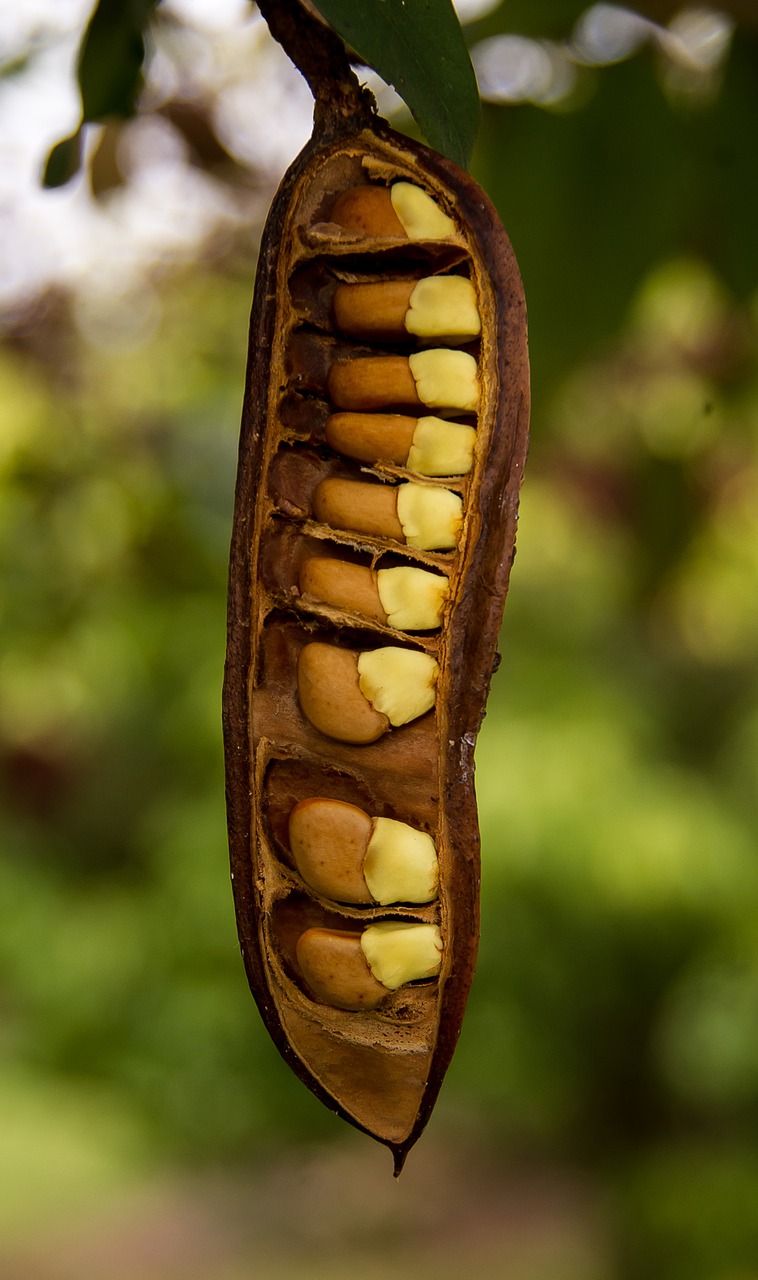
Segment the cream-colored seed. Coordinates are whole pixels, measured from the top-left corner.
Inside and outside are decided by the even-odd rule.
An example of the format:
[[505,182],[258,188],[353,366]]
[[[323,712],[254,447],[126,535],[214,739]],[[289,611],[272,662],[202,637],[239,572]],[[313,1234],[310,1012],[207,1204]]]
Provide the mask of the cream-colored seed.
[[459,276],[438,276],[425,278],[418,281],[410,296],[408,311],[403,320],[406,331],[424,341],[433,340],[453,344],[471,341],[477,338],[482,330],[475,289],[470,279]]
[[406,544],[419,550],[449,550],[456,547],[462,525],[462,501],[460,496],[447,489],[408,483],[398,486],[396,504],[397,516]]
[[359,745],[375,742],[389,727],[389,717],[373,706],[361,689],[358,664],[359,654],[320,641],[304,645],[299,657],[297,671],[298,698],[304,715],[316,729],[335,740]]
[[374,900],[383,906],[398,902],[421,903],[430,902],[436,898],[438,889],[438,863],[435,845],[430,835],[395,819],[376,818],[363,865],[363,876]]
[[456,234],[455,223],[443,212],[429,195],[416,185],[406,182],[396,182],[390,189],[391,202],[394,211],[410,239],[445,239]]
[[305,882],[316,892],[334,901],[367,904],[374,900],[364,875],[363,866],[374,830],[371,818],[359,807],[342,801],[317,797],[301,800],[292,810],[289,820],[289,845],[297,869]]
[[361,943],[361,935],[353,932],[320,928],[310,928],[301,935],[296,945],[296,954],[299,967],[306,984],[317,1000],[328,1005],[352,1011],[374,1008],[389,994],[389,990],[372,973]]
[[414,566],[401,566],[393,568],[377,570],[376,585],[381,605],[390,626],[402,631],[423,631],[436,629],[441,625],[443,608],[449,592],[449,579],[445,576],[432,573]]
[[385,647],[358,654],[358,669],[360,690],[376,712],[386,717],[394,727],[401,726],[428,712],[434,705],[439,668],[435,659],[427,654],[394,646]]
[[384,987],[393,991],[408,982],[436,976],[441,968],[442,952],[442,942],[439,928],[434,924],[387,921],[368,926],[363,932],[360,939],[361,947],[373,976]]
[[413,353],[408,358],[411,372],[416,385],[416,392],[419,400],[428,407],[468,411],[476,410],[479,399],[479,385],[476,360],[469,353],[443,348],[433,348],[428,350]]
[[434,477],[461,475],[467,474],[472,469],[476,434],[475,429],[464,424],[453,422],[436,417],[427,416],[418,419],[407,458],[407,465],[409,469],[423,475]]

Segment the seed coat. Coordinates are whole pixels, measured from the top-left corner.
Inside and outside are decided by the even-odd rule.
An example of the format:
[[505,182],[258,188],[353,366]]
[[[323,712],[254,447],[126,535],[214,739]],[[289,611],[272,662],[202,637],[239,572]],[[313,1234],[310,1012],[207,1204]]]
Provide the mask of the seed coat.
[[359,684],[358,655],[351,651],[318,641],[304,645],[299,657],[297,671],[298,698],[304,715],[323,734],[338,741],[355,744],[366,744],[376,741],[389,727],[389,718],[375,708],[362,691]]
[[315,928],[304,931],[297,942],[296,953],[299,966],[308,987],[320,1002],[339,1008],[352,1011],[376,1008],[389,994],[389,990],[373,974],[361,944],[361,935],[352,932]]
[[371,818],[358,806],[337,800],[312,797],[300,801],[291,812],[288,825],[289,846],[297,868],[303,878],[315,892],[339,902],[367,904],[373,900],[363,869],[374,828]]

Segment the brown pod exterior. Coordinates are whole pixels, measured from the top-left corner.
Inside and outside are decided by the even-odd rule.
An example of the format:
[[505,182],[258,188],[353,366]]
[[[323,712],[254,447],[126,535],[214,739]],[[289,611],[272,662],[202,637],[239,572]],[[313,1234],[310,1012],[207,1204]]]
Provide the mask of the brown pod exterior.
[[[479,853],[473,753],[497,656],[497,639],[514,552],[517,505],[527,447],[529,398],[525,303],[517,263],[497,215],[483,191],[452,162],[388,129],[379,119],[355,132],[344,121],[310,141],[283,179],[264,232],[253,306],[231,556],[224,718],[231,867],[239,934],[249,982],[267,1028],[292,1069],[325,1104],[393,1150],[397,1173],[429,1117],[458,1038],[475,964],[478,939]],[[397,275],[399,253],[405,268],[422,275],[463,262],[477,288],[483,335],[476,349],[482,388],[474,469],[457,483],[465,515],[459,547],[450,555],[424,553],[365,534],[336,531],[313,519],[314,486],[329,474],[360,480],[367,467],[329,449],[322,426],[337,406],[329,402],[326,374],[317,367],[307,387],[288,359],[294,334],[308,333],[308,318],[298,313],[289,284],[293,274],[322,268],[349,273],[356,252],[364,273],[371,258],[377,280]],[[300,879],[287,848],[287,820],[294,806],[308,796],[326,796],[427,830],[436,841],[440,867],[439,900],[426,906],[382,908],[323,900]],[[358,651],[393,642],[431,653],[441,666],[435,711],[364,746],[332,740],[312,727],[297,702],[297,665],[303,647],[315,640]],[[375,1009],[348,1010],[315,1001],[297,961],[298,942],[308,929],[357,932],[369,922],[395,918],[439,924],[444,947],[439,978],[400,987]],[[377,621],[305,600],[298,592],[300,566],[315,550],[381,568],[380,557],[392,551],[393,561],[441,569],[451,577],[451,603],[443,629],[433,636],[408,638]],[[386,185],[396,179],[420,185],[454,220],[460,234],[452,240],[406,247],[388,236],[357,242],[328,221],[336,200],[368,181]],[[352,353],[343,335],[327,332],[326,349],[336,358]],[[398,471],[377,460],[376,478],[395,478]]]

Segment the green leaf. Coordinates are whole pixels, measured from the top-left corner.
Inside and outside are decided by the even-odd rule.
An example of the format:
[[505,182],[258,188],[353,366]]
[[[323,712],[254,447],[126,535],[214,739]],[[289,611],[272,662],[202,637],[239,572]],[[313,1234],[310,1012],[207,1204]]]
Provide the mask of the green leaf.
[[52,149],[48,155],[43,174],[43,185],[48,188],[56,188],[64,185],[78,172],[81,163],[82,143],[82,131],[80,126],[73,135],[57,143]]
[[85,122],[99,121],[109,116],[128,117],[133,114],[137,95],[141,86],[145,48],[144,29],[158,0],[100,0],[89,24],[80,51],[78,73]]
[[82,39],[78,61],[78,76],[82,105],[82,122],[74,134],[56,144],[47,156],[42,185],[50,188],[64,185],[79,171],[82,155],[82,124],[101,121],[109,117],[127,118],[134,114],[137,96],[141,87],[145,48],[144,32],[152,12],[160,0],[99,0]]
[[316,7],[349,47],[399,93],[411,111],[428,143],[464,167],[468,165],[479,122],[480,105],[476,79],[452,0],[335,0],[315,0]]

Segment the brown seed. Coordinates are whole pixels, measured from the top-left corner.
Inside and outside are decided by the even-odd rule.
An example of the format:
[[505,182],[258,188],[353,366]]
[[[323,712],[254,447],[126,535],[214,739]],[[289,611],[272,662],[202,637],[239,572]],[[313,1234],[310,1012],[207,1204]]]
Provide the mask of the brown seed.
[[326,441],[334,450],[354,459],[372,463],[382,461],[401,466],[406,464],[419,419],[407,415],[393,414],[343,412],[331,415],[326,422]]
[[339,284],[333,296],[333,318],[338,329],[351,336],[369,341],[407,340],[413,336],[423,344],[435,343],[456,346],[475,340],[482,331],[475,288],[468,278],[456,275],[441,275],[412,280],[388,280],[371,283]]
[[335,291],[332,304],[334,321],[340,331],[351,336],[369,341],[387,341],[399,338],[409,338],[405,323],[411,300],[417,281],[413,280],[395,280],[377,283],[357,284],[340,284]]
[[325,735],[339,741],[360,745],[376,741],[389,727],[389,718],[375,709],[360,690],[357,653],[317,641],[304,645],[299,657],[297,672],[298,696],[302,711],[311,724]]
[[389,485],[373,484],[334,477],[330,477],[321,481],[316,488],[313,503],[315,519],[333,528],[378,537],[404,541],[403,529],[397,517],[397,489]]
[[340,196],[333,207],[331,218],[333,222],[357,234],[376,237],[399,236],[405,239],[447,239],[456,233],[455,223],[442,210],[437,203],[423,188],[405,181],[398,181],[389,188],[373,185],[363,185],[349,190]]
[[311,927],[301,935],[296,945],[297,961],[306,984],[319,1002],[339,1008],[355,1011],[375,1008],[390,992],[374,978],[361,948],[360,935],[352,932]]
[[378,186],[363,185],[345,191],[336,201],[331,213],[331,221],[358,234],[375,237],[389,236],[407,239],[407,233],[394,210],[389,188]]
[[300,568],[299,583],[301,594],[343,610],[386,623],[388,618],[382,606],[374,572],[368,567],[329,557],[314,557],[306,560]]
[[366,904],[373,901],[362,870],[374,824],[364,810],[342,801],[314,797],[302,800],[292,810],[289,820],[289,844],[298,871],[307,884],[318,893],[339,902]]
[[327,379],[328,394],[335,408],[352,411],[369,411],[390,408],[419,408],[422,404],[416,390],[416,384],[407,356],[383,355],[335,361],[330,367]]

